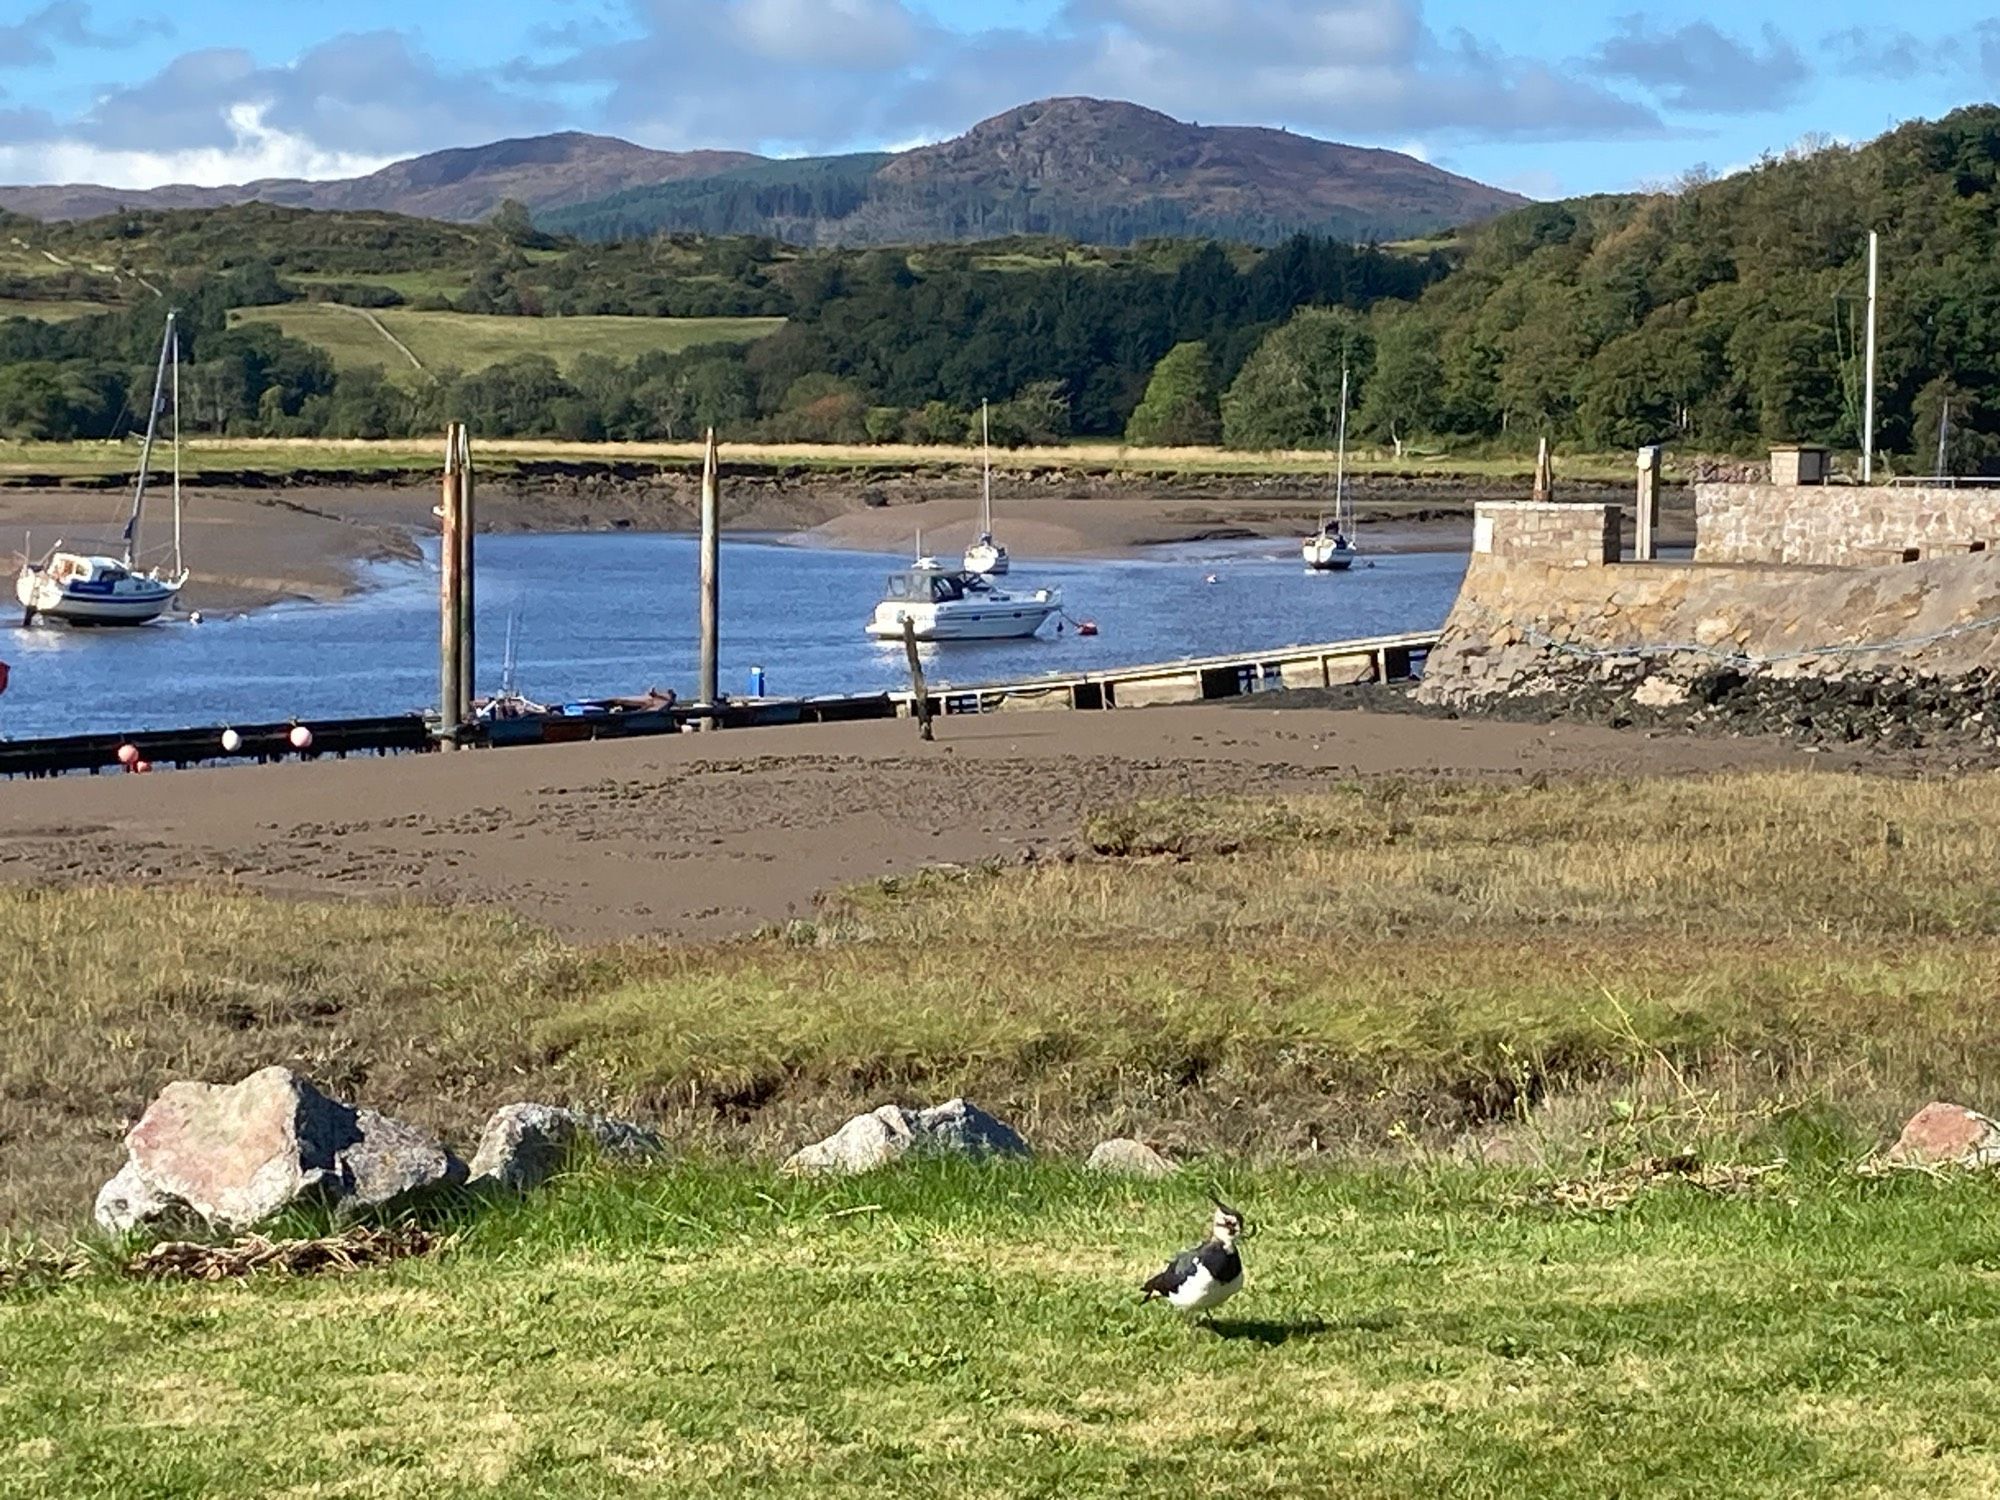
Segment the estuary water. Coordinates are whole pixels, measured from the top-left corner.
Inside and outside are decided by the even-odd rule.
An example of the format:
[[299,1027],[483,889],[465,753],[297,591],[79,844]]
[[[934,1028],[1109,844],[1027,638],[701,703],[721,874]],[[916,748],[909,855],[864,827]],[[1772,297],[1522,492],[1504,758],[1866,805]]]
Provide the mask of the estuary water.
[[[0,700],[0,738],[397,713],[435,702],[437,646],[435,541],[425,563],[376,566],[363,591],[333,604],[290,604],[195,625],[179,619],[131,630],[0,629],[0,659],[11,664],[11,684]],[[930,683],[956,686],[1436,627],[1446,617],[1467,563],[1463,553],[1384,553],[1346,575],[1314,575],[1302,568],[1294,541],[1187,543],[1120,560],[1015,561],[1010,587],[1060,586],[1068,616],[1099,625],[1092,638],[1049,626],[1035,640],[924,647]],[[478,539],[477,688],[482,694],[499,688],[511,626],[517,689],[543,703],[669,687],[692,698],[697,667],[697,540],[680,534],[593,533],[482,536]],[[889,572],[909,559],[729,537],[722,544],[721,690],[744,696],[757,666],[770,696],[800,696],[879,690],[907,683],[903,646],[872,642],[861,633]]]

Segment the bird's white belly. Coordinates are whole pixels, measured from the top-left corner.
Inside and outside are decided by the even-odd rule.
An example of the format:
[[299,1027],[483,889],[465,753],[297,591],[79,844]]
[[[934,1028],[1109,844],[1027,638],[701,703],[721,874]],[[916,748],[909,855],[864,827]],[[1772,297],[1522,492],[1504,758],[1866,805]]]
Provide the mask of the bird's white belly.
[[1197,1265],[1191,1275],[1168,1295],[1169,1302],[1176,1308],[1191,1311],[1205,1310],[1219,1305],[1240,1290],[1244,1280],[1240,1272],[1234,1279],[1226,1281],[1217,1280],[1205,1266]]

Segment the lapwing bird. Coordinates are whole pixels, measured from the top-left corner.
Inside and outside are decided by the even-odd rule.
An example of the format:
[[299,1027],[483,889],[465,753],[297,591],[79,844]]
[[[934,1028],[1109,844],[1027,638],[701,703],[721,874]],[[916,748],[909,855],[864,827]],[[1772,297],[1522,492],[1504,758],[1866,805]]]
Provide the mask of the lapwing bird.
[[1206,1241],[1179,1254],[1164,1269],[1144,1283],[1142,1302],[1161,1297],[1177,1309],[1188,1312],[1208,1312],[1238,1292],[1244,1283],[1244,1267],[1236,1242],[1245,1232],[1241,1214],[1214,1198],[1215,1209]]

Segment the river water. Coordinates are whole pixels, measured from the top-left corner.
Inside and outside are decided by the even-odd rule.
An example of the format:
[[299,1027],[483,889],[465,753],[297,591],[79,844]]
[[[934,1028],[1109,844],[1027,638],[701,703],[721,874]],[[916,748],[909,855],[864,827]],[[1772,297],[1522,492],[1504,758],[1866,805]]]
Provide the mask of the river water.
[[[11,685],[0,699],[0,738],[406,712],[435,703],[437,644],[435,552],[424,563],[377,566],[364,591],[334,604],[289,604],[199,625],[175,620],[133,630],[0,629],[0,659],[12,664]],[[1464,554],[1382,554],[1346,575],[1313,575],[1301,567],[1294,541],[1186,543],[1125,560],[1016,561],[1011,586],[1060,585],[1068,615],[1097,622],[1098,636],[1051,632],[1027,641],[924,647],[932,685],[963,685],[1436,627],[1445,618],[1467,564]],[[690,699],[697,670],[696,612],[697,540],[683,534],[484,535],[478,539],[478,691],[499,688],[511,622],[519,691],[544,702],[670,687]],[[890,572],[908,559],[731,538],[722,543],[722,691],[745,695],[752,667],[763,667],[767,694],[794,696],[878,690],[907,683],[902,645],[873,643],[860,631]]]

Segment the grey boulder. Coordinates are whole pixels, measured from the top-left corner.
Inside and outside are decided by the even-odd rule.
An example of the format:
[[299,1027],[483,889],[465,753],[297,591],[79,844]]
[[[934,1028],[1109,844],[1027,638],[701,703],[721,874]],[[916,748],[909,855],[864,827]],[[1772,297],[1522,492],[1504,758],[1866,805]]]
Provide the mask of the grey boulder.
[[516,1103],[502,1107],[488,1119],[470,1167],[472,1185],[494,1187],[525,1193],[557,1173],[580,1146],[591,1146],[606,1156],[636,1158],[658,1155],[664,1147],[658,1132],[631,1122],[536,1103]]
[[384,1207],[430,1190],[464,1182],[465,1166],[431,1134],[390,1117],[333,1100],[289,1069],[271,1066],[228,1086],[181,1080],[166,1086],[126,1137],[129,1161],[98,1195],[97,1219],[115,1233],[183,1212],[226,1229],[248,1228],[295,1204],[326,1204],[346,1218]]
[[155,1192],[144,1180],[135,1164],[128,1159],[115,1175],[102,1186],[95,1200],[94,1220],[110,1233],[122,1234],[143,1226],[188,1225],[198,1222],[197,1216],[180,1200]]
[[1027,1144],[1014,1129],[960,1097],[941,1105],[914,1111],[888,1104],[870,1113],[853,1117],[834,1134],[795,1153],[784,1165],[785,1172],[798,1175],[847,1175],[873,1170],[910,1155],[959,1155],[974,1158],[1000,1156],[1025,1157],[1031,1153]]
[[1098,1143],[1086,1161],[1086,1169],[1098,1173],[1139,1178],[1163,1178],[1179,1172],[1178,1165],[1142,1141],[1126,1138],[1114,1138]]

